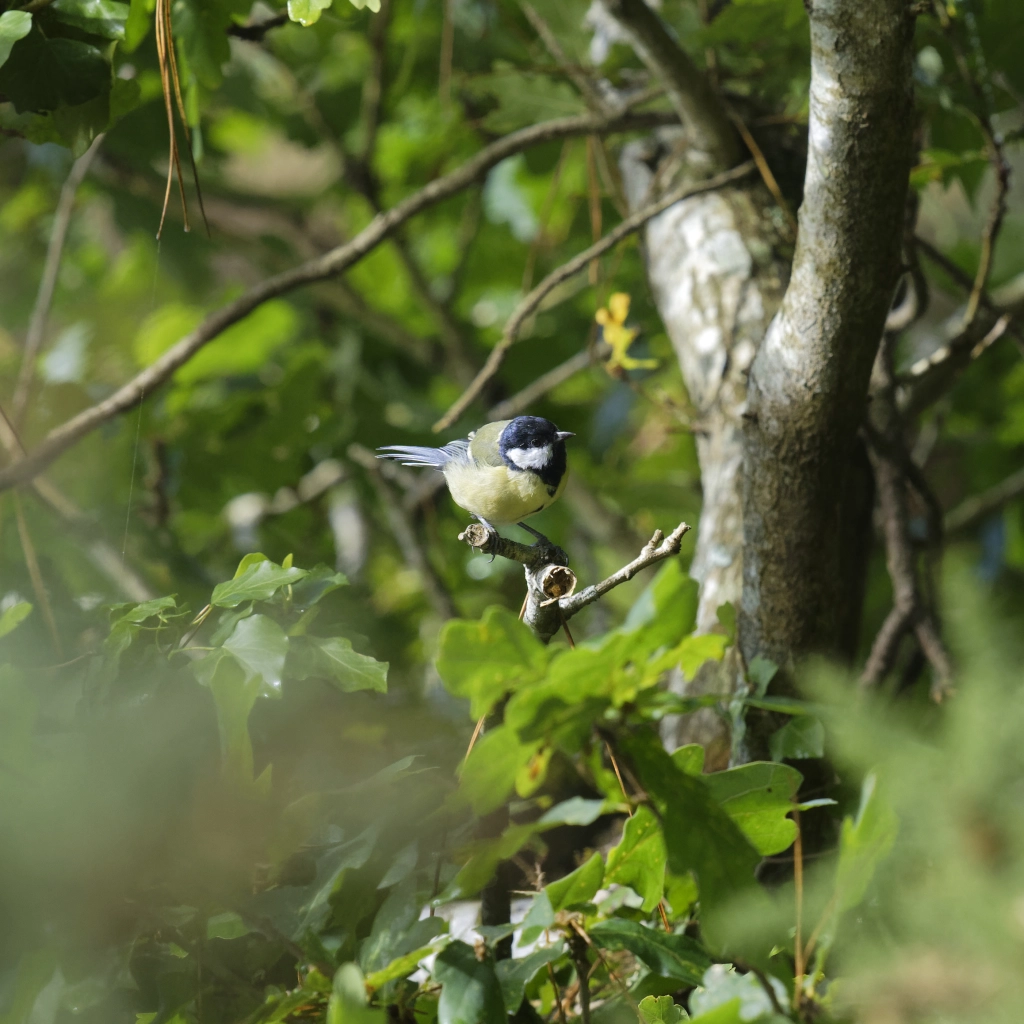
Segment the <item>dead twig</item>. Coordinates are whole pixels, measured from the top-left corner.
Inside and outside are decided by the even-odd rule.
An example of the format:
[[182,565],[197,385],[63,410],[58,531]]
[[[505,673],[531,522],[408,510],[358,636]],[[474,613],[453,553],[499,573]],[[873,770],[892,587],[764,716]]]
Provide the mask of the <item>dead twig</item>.
[[745,177],[754,169],[754,163],[749,161],[731,170],[714,176],[702,182],[680,186],[658,200],[644,207],[625,220],[596,243],[574,257],[548,275],[520,301],[507,322],[502,338],[490,353],[483,367],[466,390],[434,425],[432,429],[436,432],[449,428],[477,397],[499,369],[507,352],[516,341],[526,321],[537,309],[545,297],[560,284],[584,270],[593,259],[612,248],[622,240],[637,231],[653,218],[675,204],[691,196],[715,190]]
[[976,525],[1000,509],[1010,501],[1024,494],[1024,469],[1021,469],[980,494],[969,497],[946,514],[943,521],[943,528],[946,534],[969,529]]

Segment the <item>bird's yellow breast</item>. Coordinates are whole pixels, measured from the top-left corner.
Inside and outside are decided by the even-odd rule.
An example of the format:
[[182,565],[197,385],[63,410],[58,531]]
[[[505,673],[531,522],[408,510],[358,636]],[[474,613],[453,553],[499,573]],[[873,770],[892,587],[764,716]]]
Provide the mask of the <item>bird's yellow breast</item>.
[[547,486],[535,473],[527,471],[512,471],[505,465],[489,466],[471,462],[450,462],[444,472],[452,497],[460,507],[496,525],[516,523],[547,508],[559,497],[564,489],[568,473],[564,474],[556,487]]

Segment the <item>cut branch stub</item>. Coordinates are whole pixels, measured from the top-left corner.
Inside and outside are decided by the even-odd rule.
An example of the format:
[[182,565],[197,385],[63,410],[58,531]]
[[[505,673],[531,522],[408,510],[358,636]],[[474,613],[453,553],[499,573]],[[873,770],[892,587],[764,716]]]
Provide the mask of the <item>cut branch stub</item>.
[[568,566],[568,555],[540,534],[536,544],[526,545],[504,538],[482,524],[473,523],[459,535],[459,539],[485,554],[500,555],[523,565],[527,584],[527,596],[521,619],[544,644],[575,614],[617,586],[633,578],[639,571],[679,552],[683,536],[692,528],[687,523],[681,523],[666,537],[658,529],[636,558],[604,580],[575,594],[576,576]]

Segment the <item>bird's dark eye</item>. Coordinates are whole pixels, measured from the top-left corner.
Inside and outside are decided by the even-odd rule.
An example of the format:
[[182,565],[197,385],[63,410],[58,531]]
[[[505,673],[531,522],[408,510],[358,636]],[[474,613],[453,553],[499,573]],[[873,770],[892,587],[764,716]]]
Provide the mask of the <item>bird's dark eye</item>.
[[531,446],[537,448],[543,446],[543,441],[539,438],[534,438],[531,443]]

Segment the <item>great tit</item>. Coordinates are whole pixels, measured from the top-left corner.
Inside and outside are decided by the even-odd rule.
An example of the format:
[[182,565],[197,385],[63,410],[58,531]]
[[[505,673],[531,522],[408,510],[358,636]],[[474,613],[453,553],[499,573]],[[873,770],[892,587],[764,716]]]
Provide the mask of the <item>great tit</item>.
[[429,466],[442,471],[454,501],[487,526],[516,523],[545,509],[560,497],[568,477],[565,439],[574,436],[571,432],[558,430],[549,420],[534,416],[518,416],[513,419],[491,422],[470,433],[468,438],[452,441],[440,448],[398,445],[382,447],[378,457],[393,459],[407,466]]

